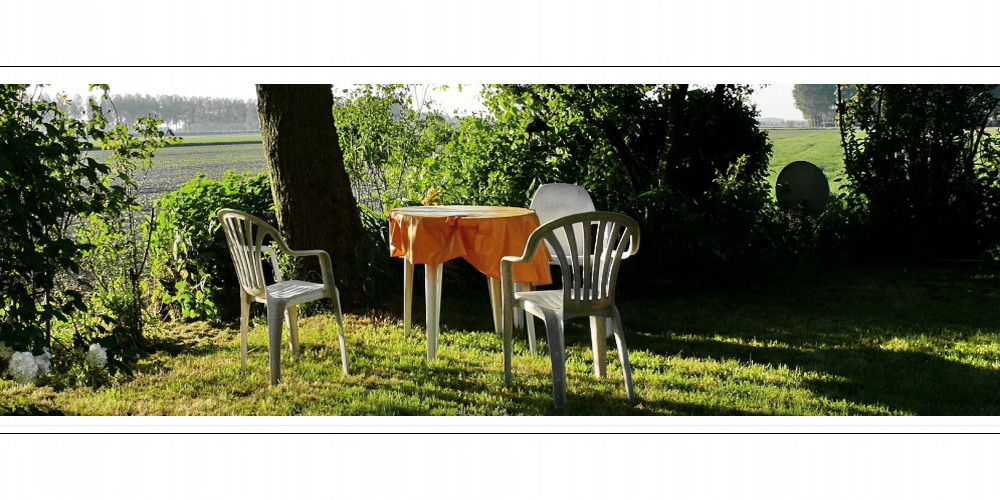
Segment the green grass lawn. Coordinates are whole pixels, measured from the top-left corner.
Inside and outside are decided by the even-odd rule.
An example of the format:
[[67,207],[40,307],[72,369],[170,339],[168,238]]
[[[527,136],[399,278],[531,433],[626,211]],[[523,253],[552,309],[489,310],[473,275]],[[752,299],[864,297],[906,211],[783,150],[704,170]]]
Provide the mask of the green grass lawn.
[[839,191],[840,187],[837,178],[842,174],[844,167],[843,149],[840,143],[839,129],[835,128],[823,129],[796,129],[772,128],[766,130],[773,146],[773,154],[770,164],[769,184],[773,187],[782,168],[795,161],[807,161],[814,164],[824,172],[833,192]]
[[[142,415],[1000,415],[1000,343],[997,332],[999,294],[996,275],[969,269],[854,269],[826,275],[809,283],[794,285],[772,283],[738,291],[668,290],[654,297],[641,292],[643,284],[622,282],[620,304],[627,332],[638,403],[628,404],[615,351],[609,353],[609,378],[593,378],[586,322],[571,322],[567,331],[568,398],[565,409],[553,410],[547,353],[543,339],[538,354],[528,354],[523,333],[517,336],[514,385],[510,390],[503,385],[499,336],[492,332],[486,290],[460,290],[445,284],[439,360],[426,362],[423,330],[418,326],[403,336],[397,300],[384,309],[347,315],[351,376],[341,374],[332,318],[320,313],[302,321],[303,354],[295,359],[284,349],[282,385],[268,386],[266,331],[261,317],[252,331],[249,374],[240,373],[236,325],[214,327],[203,323],[162,325],[152,332],[162,349],[142,362],[133,378],[121,378],[108,388],[57,391],[0,380],[0,414]],[[414,311],[423,311],[419,297]]]

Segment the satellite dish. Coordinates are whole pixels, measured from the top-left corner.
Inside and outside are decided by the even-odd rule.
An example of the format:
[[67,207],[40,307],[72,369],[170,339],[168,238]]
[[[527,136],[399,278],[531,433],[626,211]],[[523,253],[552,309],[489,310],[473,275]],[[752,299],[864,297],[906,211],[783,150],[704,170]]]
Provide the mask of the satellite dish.
[[830,194],[828,181],[822,171],[814,164],[804,161],[796,161],[784,167],[777,177],[775,192],[779,207],[800,209],[809,216],[816,217],[822,214],[828,202]]

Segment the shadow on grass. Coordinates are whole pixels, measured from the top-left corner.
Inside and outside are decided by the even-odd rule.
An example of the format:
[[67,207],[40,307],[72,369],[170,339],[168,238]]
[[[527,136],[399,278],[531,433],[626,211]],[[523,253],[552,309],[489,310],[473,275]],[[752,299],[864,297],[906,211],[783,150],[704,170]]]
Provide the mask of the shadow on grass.
[[429,415],[428,410],[414,405],[416,401],[433,401],[442,412],[463,414],[462,408],[482,407],[484,403],[476,395],[488,394],[496,396],[496,405],[509,415],[568,416],[591,415],[609,416],[700,415],[750,415],[751,413],[732,408],[712,408],[703,405],[665,401],[646,401],[640,396],[634,404],[627,400],[623,386],[615,388],[613,394],[603,391],[596,393],[585,385],[587,376],[569,376],[566,407],[554,409],[551,388],[551,380],[548,375],[515,375],[511,388],[504,387],[501,374],[475,379],[463,378],[472,371],[467,367],[449,367],[440,362],[418,374],[410,374],[410,378],[434,380],[433,384],[402,384],[389,387],[375,382],[362,383],[368,391],[389,389],[398,396],[389,401],[379,401],[371,410],[380,415]]
[[71,413],[66,413],[61,410],[48,406],[44,406],[36,404],[0,404],[0,416],[61,416],[74,415]]
[[[759,285],[745,290],[666,290],[653,295],[626,288],[619,300],[630,350],[648,350],[659,355],[735,361],[744,364],[781,365],[830,376],[833,380],[804,379],[802,387],[829,399],[885,407],[890,411],[921,415],[1000,415],[1000,371],[955,361],[937,354],[955,342],[998,330],[996,277],[972,268],[952,269],[853,269],[825,275],[806,283]],[[737,409],[646,400],[637,408],[626,403],[610,406],[604,396],[574,394],[571,383],[566,410],[552,411],[550,394],[512,392],[508,408],[511,412],[530,414],[711,414],[744,415],[752,413]],[[491,331],[493,327],[485,287],[449,291],[446,282],[441,324],[456,330]],[[567,324],[567,347],[590,348],[585,325]],[[414,300],[414,324],[424,321],[422,296]],[[916,342],[899,349],[883,347],[887,341]],[[399,303],[390,303],[384,313],[401,317]],[[539,320],[536,331],[543,340],[544,328]]]
[[700,358],[731,359],[746,364],[786,365],[790,367],[834,376],[837,380],[804,380],[803,386],[832,400],[845,400],[861,404],[885,406],[890,410],[922,415],[940,416],[951,415],[995,415],[999,413],[1000,376],[997,371],[948,360],[939,356],[909,351],[890,351],[867,347],[844,348],[834,346],[809,349],[752,346],[709,339],[697,340],[665,339],[648,335],[632,336],[630,349],[642,349],[668,356],[689,353]]
[[[836,380],[806,380],[806,387],[824,396],[921,415],[1000,415],[1000,371],[947,359],[942,353],[955,343],[998,330],[996,278],[965,269],[881,270],[860,269],[838,274],[804,286],[772,290],[764,288],[748,293],[697,294],[693,297],[662,297],[660,308],[650,308],[648,302],[623,305],[623,316],[646,335],[634,335],[630,347],[662,353],[735,360],[742,363],[783,365],[834,376]],[[905,346],[896,350],[882,346],[894,342]]]
[[[171,356],[175,356],[183,354],[198,355],[206,355],[215,353],[226,348],[217,342],[219,330],[209,323],[197,322],[195,323],[177,323],[168,325],[168,330],[160,332],[151,339],[151,350],[165,353]],[[238,325],[227,325],[220,326],[228,334],[238,335]]]

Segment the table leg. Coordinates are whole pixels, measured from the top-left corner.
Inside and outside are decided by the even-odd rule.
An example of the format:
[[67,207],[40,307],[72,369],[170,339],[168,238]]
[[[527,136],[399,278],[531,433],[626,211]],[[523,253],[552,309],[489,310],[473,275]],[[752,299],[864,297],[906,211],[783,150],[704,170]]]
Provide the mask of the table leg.
[[408,336],[410,332],[412,323],[412,308],[413,286],[414,264],[407,259],[403,259],[404,267],[404,287],[403,308],[404,336]]
[[430,361],[436,358],[440,308],[442,274],[443,268],[443,264],[425,264],[426,326],[428,349],[427,356]]
[[494,329],[497,333],[502,333],[502,308],[501,285],[501,281],[488,276],[488,284],[493,317]]
[[595,376],[599,378],[605,377],[607,364],[606,355],[607,350],[606,341],[606,334],[609,323],[605,317],[591,316],[590,319],[594,367]]

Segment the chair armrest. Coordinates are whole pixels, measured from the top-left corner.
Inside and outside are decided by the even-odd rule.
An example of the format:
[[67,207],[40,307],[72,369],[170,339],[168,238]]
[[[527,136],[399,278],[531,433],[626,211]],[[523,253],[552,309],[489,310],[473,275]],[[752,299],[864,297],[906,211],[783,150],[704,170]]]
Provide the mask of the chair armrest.
[[514,256],[506,256],[501,258],[501,266],[503,262],[520,263],[531,262],[535,257],[541,245],[541,238],[537,237],[536,236],[537,231],[532,233],[525,245],[525,249],[523,253],[520,257]]
[[331,299],[339,294],[334,278],[331,258],[327,252],[323,250],[293,250],[289,248],[281,237],[274,228],[268,226],[267,230],[274,242],[282,252],[290,256],[302,257],[315,256],[319,259],[323,284],[328,288]]
[[332,267],[332,261],[328,253],[323,250],[292,250],[286,246],[282,240],[278,239],[276,241],[282,252],[290,256],[303,257],[316,256],[319,260],[321,274],[323,283],[327,288],[332,290],[331,297],[335,296],[338,293]]
[[336,284],[334,280],[334,277],[331,258],[327,252],[322,250],[309,250],[305,251],[287,251],[289,255],[302,257],[313,256],[317,257],[319,261],[323,283],[329,287],[336,289]]
[[532,246],[529,238],[529,242],[523,255],[519,257],[515,256],[508,256],[502,257],[500,262],[501,272],[501,289],[503,321],[507,322],[512,321],[512,309],[515,303],[514,294],[513,267],[513,263],[520,263],[531,262],[534,258],[539,246],[538,241]]

